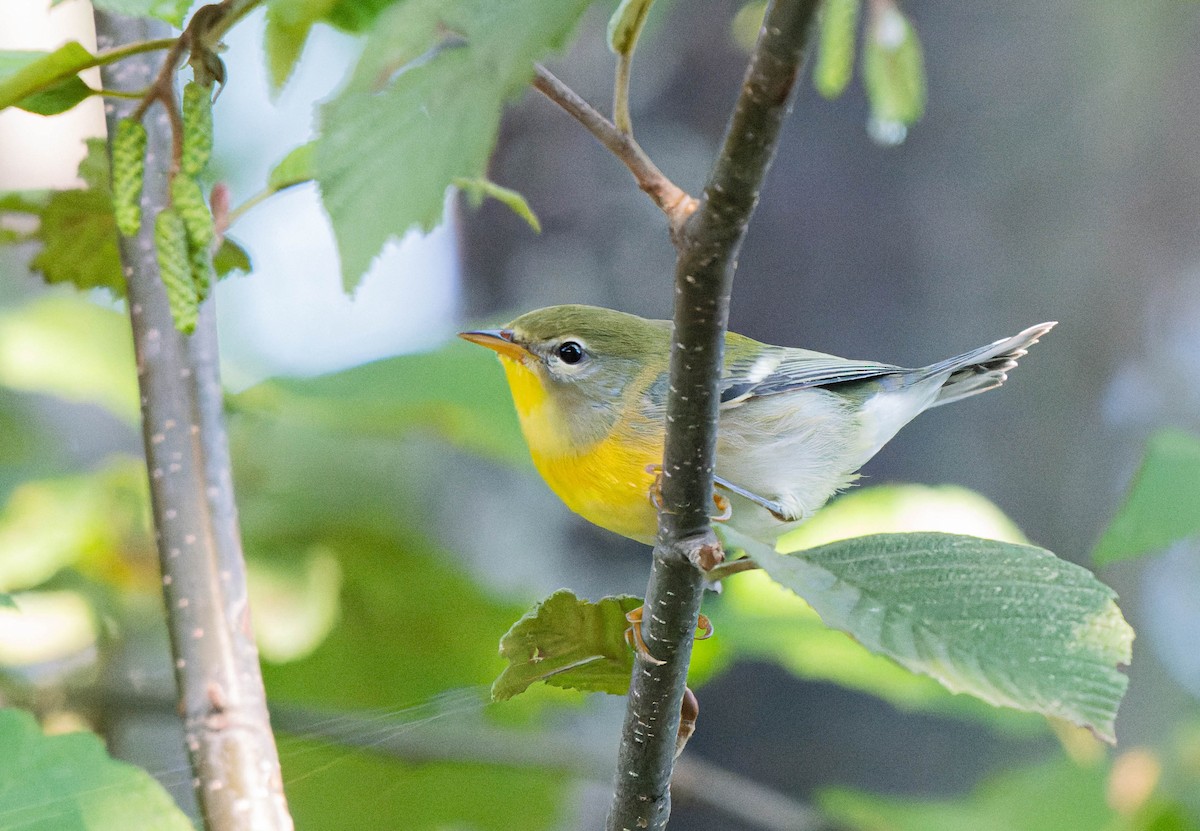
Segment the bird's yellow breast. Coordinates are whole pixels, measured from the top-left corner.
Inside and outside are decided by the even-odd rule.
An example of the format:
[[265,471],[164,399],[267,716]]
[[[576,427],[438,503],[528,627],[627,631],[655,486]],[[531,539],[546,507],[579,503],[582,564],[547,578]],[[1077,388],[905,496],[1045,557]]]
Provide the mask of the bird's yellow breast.
[[554,493],[572,510],[594,524],[643,543],[653,544],[657,531],[657,514],[649,493],[656,477],[646,467],[662,463],[662,435],[632,429],[626,420],[619,419],[605,437],[586,445],[577,444],[538,375],[519,361],[501,356],[519,420],[535,466]]

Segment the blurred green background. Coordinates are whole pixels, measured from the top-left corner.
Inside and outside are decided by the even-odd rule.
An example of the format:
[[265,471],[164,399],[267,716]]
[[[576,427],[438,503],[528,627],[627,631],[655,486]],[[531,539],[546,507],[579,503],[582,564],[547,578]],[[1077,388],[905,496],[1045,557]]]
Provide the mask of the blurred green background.
[[[251,253],[257,273],[221,284],[233,455],[269,695],[304,710],[280,742],[289,794],[301,829],[597,828],[603,813],[622,700],[554,693],[486,709],[477,701],[501,667],[495,644],[533,601],[564,585],[587,597],[644,591],[649,551],[582,523],[549,495],[526,460],[498,367],[484,351],[447,343],[457,328],[557,302],[596,303],[659,318],[670,314],[673,253],[658,212],[591,136],[532,91],[506,115],[490,178],[525,194],[543,223],[540,236],[495,202],[469,212],[452,203],[450,225],[423,254],[385,255],[353,303],[342,301],[331,243],[310,191],[287,194],[231,232]],[[1135,472],[1146,438],[1165,425],[1200,432],[1200,393],[1189,372],[1200,349],[1200,149],[1197,39],[1200,5],[1188,2],[971,4],[926,0],[904,4],[924,43],[931,92],[926,115],[901,146],[884,150],[869,139],[861,85],[831,104],[803,84],[739,264],[730,328],[762,340],[907,365],[924,364],[1054,318],[1061,325],[1023,361],[1005,389],[920,417],[867,466],[865,483],[955,484],[985,495],[1033,542],[1084,565]],[[697,651],[705,672],[698,730],[686,753],[821,808],[847,827],[877,829],[1200,828],[1200,664],[1191,645],[1200,631],[1200,550],[1194,541],[1101,571],[1139,634],[1115,752],[1031,718],[992,710],[863,654],[751,577],[706,602],[718,635]],[[0,703],[30,707],[58,725],[88,724],[106,736],[111,751],[154,772],[186,806],[190,787],[168,702],[171,677],[146,518],[129,333],[109,298],[45,289],[27,270],[27,247],[0,247],[0,591],[16,594],[21,613],[0,611]],[[641,143],[671,178],[694,193],[705,180],[747,57],[731,32],[741,2],[658,2],[634,64],[633,119]],[[259,189],[268,167],[307,136],[312,99],[335,89],[357,47],[351,38],[319,28],[295,81],[272,103],[262,81],[259,17],[230,37],[231,86],[217,105],[219,168],[239,201]],[[592,102],[608,100],[613,62],[602,33],[610,9],[597,7],[553,70]],[[706,786],[678,792],[672,828],[690,831],[774,827],[731,818],[695,796]],[[316,371],[415,348],[435,349],[312,378],[262,381],[264,376]],[[346,742],[396,749],[407,762],[346,749]],[[307,711],[343,732],[331,746]],[[242,124],[272,117],[280,127],[249,135]]]

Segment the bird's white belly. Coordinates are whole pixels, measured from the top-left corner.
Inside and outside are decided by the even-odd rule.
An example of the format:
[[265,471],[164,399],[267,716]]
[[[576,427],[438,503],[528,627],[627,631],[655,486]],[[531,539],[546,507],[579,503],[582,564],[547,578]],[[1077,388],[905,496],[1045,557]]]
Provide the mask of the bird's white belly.
[[821,389],[809,389],[787,394],[752,399],[721,413],[716,474],[735,485],[782,507],[791,521],[782,521],[765,508],[739,495],[724,493],[732,500],[731,526],[756,538],[772,541],[808,517],[857,478],[856,471],[927,403],[902,393],[881,392],[863,404]]

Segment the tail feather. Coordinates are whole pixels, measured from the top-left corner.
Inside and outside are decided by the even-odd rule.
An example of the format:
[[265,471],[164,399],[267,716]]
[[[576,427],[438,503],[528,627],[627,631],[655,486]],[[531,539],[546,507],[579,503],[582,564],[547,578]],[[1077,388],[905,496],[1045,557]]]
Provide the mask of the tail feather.
[[1027,354],[1028,348],[1053,328],[1057,322],[1047,322],[1029,328],[1016,335],[924,368],[923,375],[929,377],[949,373],[931,407],[940,406],[998,387],[1007,379],[1007,372],[1016,367],[1019,359]]

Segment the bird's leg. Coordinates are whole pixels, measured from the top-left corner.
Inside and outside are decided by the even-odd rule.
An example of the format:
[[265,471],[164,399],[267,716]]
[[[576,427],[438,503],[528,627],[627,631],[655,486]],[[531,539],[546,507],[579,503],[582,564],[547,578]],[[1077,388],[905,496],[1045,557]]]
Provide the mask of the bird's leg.
[[[654,657],[650,652],[642,635],[641,626],[644,615],[644,607],[639,607],[628,612],[625,616],[630,625],[625,631],[625,639],[627,643],[635,652],[639,656],[652,665],[659,666],[666,662]],[[696,641],[710,638],[715,631],[711,621],[705,614],[699,614],[697,624],[700,631],[695,637]]]
[[[656,510],[662,510],[662,483],[663,475],[661,465],[652,464],[646,466],[646,472],[654,474],[655,478],[649,490],[649,499]],[[726,522],[732,517],[732,505],[728,499],[714,490],[713,500],[718,513],[710,518],[715,522]]]
[[718,487],[743,497],[765,509],[781,522],[794,522],[798,517],[788,515],[785,509],[780,503],[767,499],[728,481],[719,476],[714,476],[714,484]]

